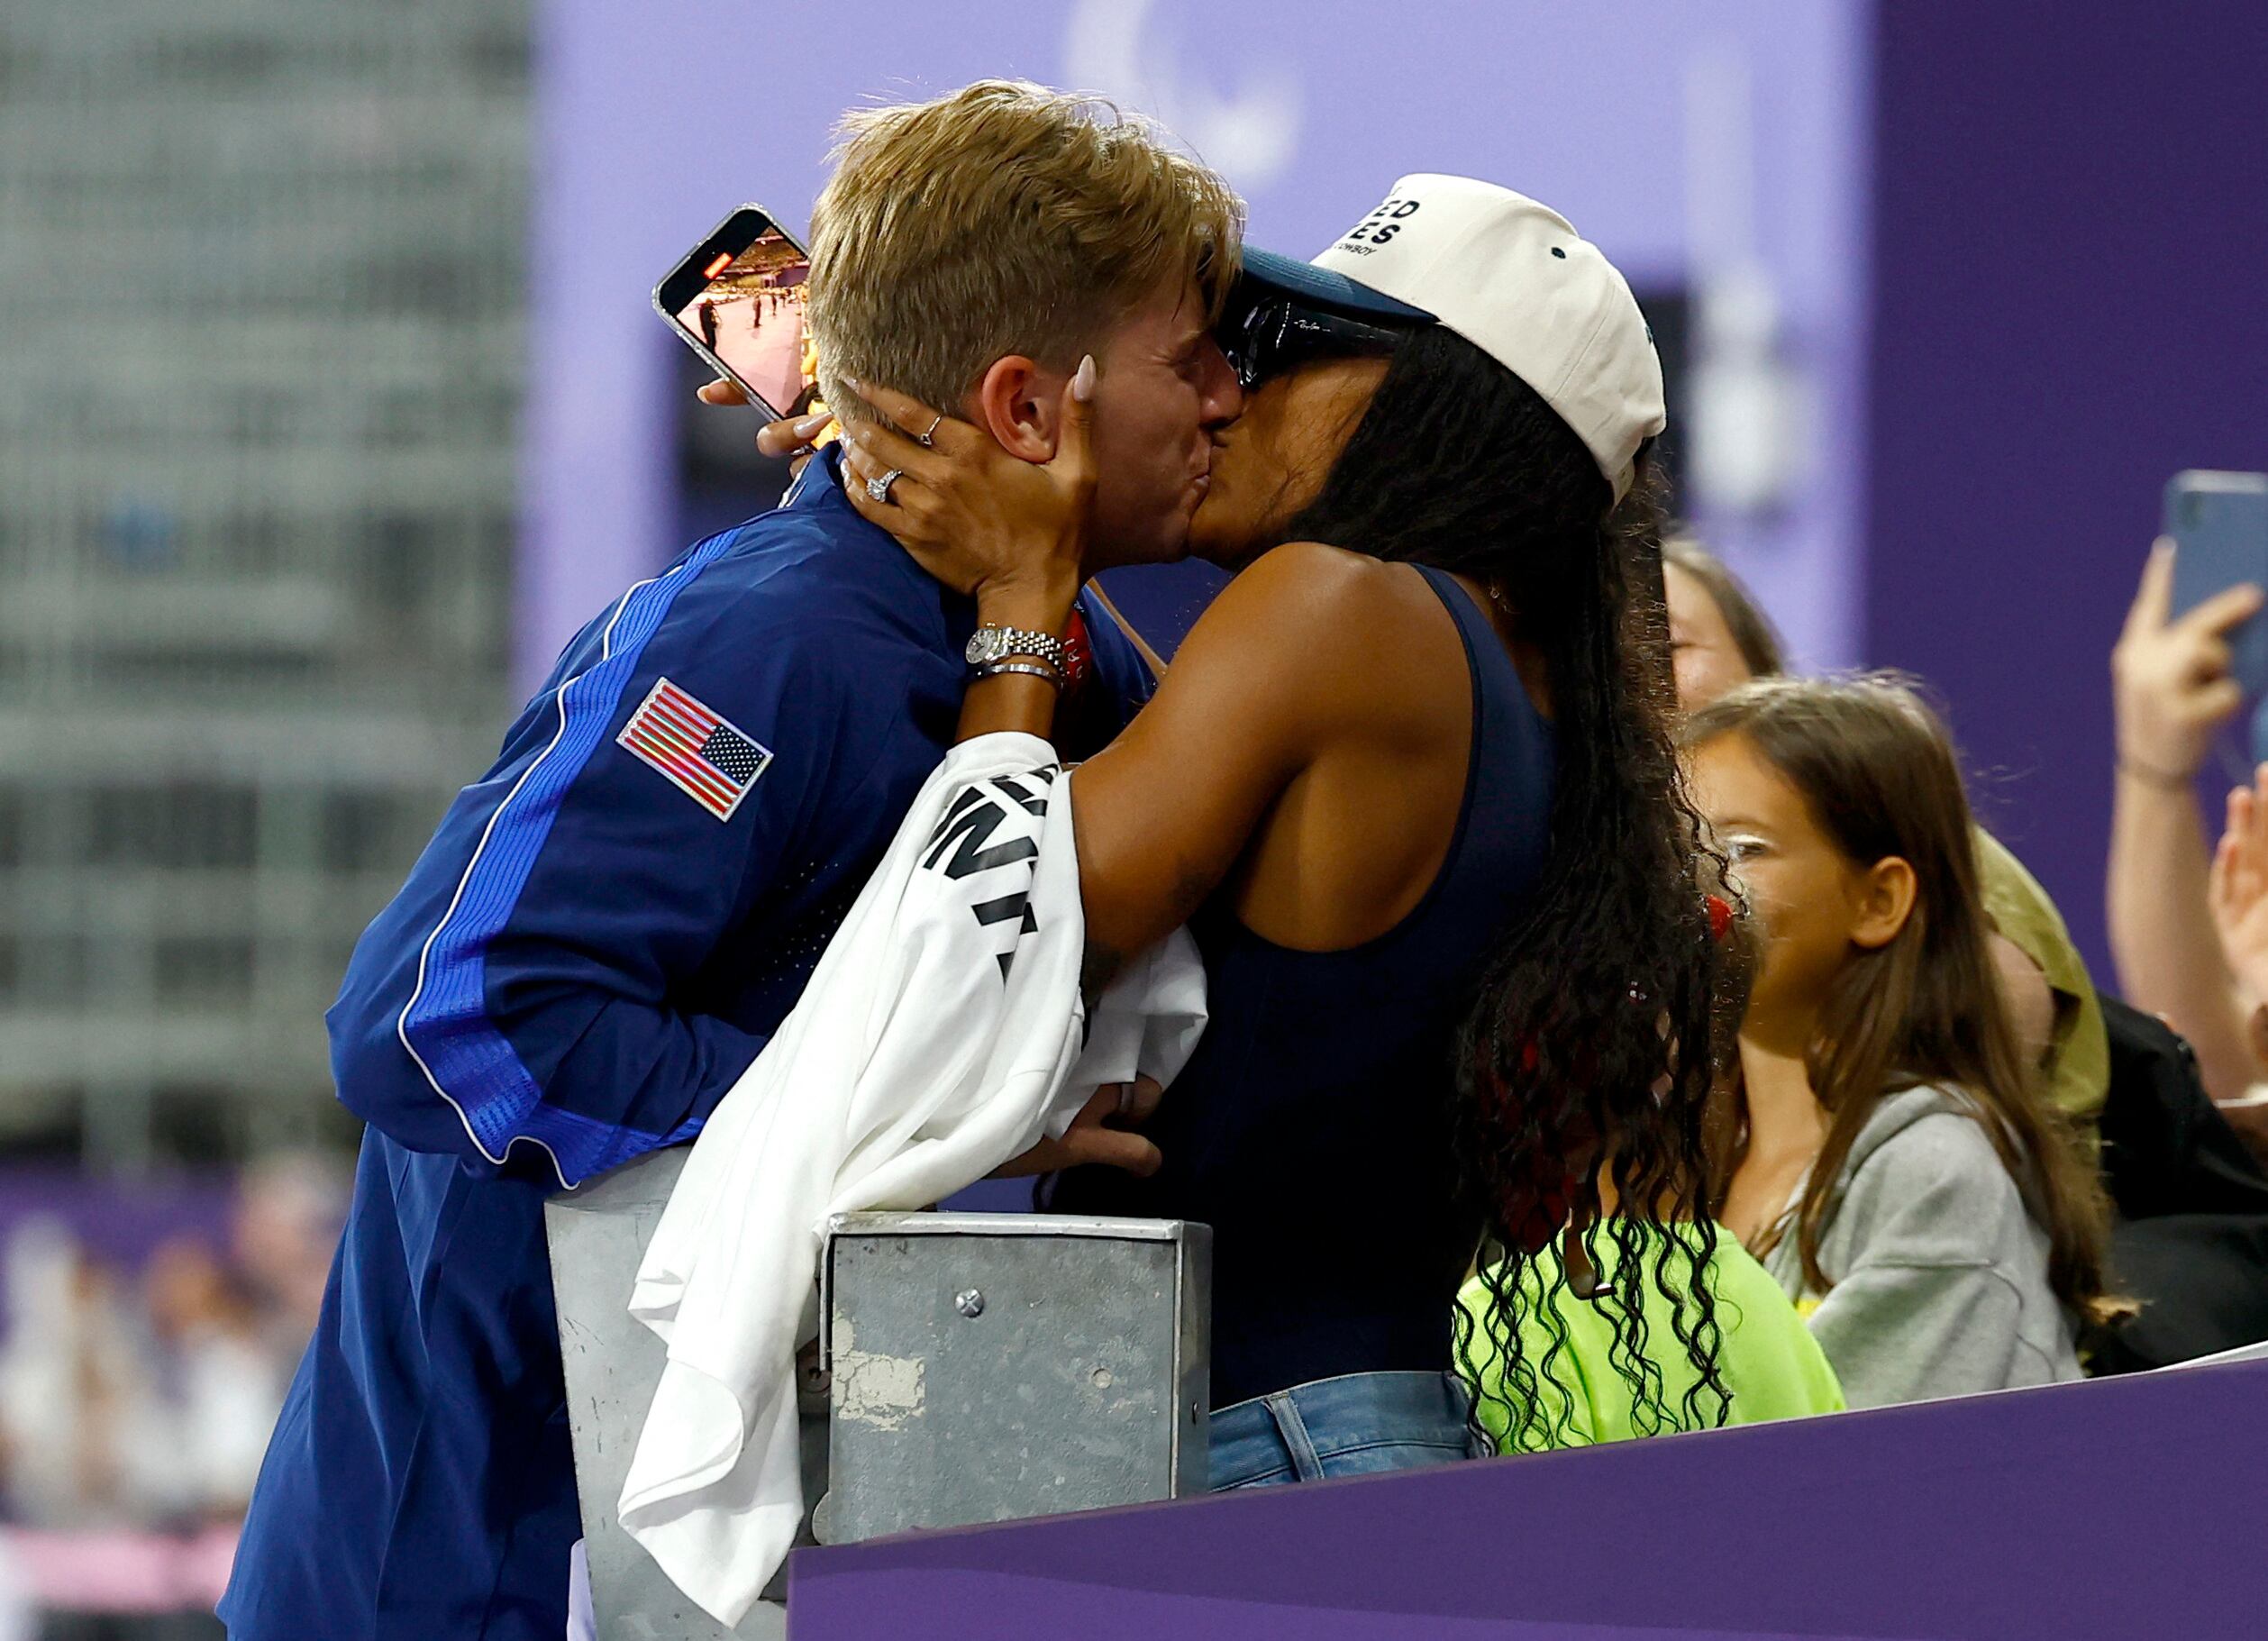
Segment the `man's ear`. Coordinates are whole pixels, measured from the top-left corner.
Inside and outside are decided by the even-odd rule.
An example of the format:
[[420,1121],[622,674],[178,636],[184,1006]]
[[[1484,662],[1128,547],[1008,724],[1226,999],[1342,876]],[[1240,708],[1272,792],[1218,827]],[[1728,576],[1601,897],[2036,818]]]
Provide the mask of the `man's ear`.
[[980,379],[974,393],[973,417],[1007,453],[1029,461],[1044,464],[1054,457],[1059,433],[1059,404],[1065,378],[1023,355],[1006,355],[994,361]]
[[1889,944],[1902,931],[1914,909],[1918,885],[1911,864],[1902,857],[1888,856],[1879,861],[1861,876],[1854,900],[1854,918],[1850,935],[1854,944],[1871,951]]

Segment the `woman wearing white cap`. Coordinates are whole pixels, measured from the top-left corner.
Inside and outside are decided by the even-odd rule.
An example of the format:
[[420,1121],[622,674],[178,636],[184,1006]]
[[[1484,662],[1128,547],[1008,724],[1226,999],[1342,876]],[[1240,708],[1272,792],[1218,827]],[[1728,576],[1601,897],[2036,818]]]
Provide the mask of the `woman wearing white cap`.
[[[1088,941],[1102,953],[1135,953],[1186,921],[1207,955],[1212,1026],[1152,1126],[1164,1162],[1148,1179],[1089,1169],[1063,1175],[1053,1205],[1066,1211],[1182,1217],[1215,1226],[1213,1482],[1216,1488],[1427,1463],[1466,1453],[1468,1400],[1453,1370],[1453,1299],[1478,1246],[1507,1308],[1532,1260],[1566,1226],[1594,1226],[1599,1256],[1550,1263],[1595,1272],[1616,1322],[1617,1364],[1666,1428],[1724,1418],[1705,1197],[1704,1107],[1743,1000],[1739,951],[1711,907],[1662,711],[1670,697],[1647,450],[1663,425],[1661,373],[1644,320],[1620,274],[1561,216],[1519,194],[1463,178],[1414,175],[1310,265],[1248,253],[1242,304],[1223,338],[1247,393],[1243,417],[1219,434],[1191,551],[1243,569],[1190,633],[1155,697],[1120,739],[1079,770],[1076,816]],[[1006,456],[986,434],[876,386],[861,391],[916,442],[861,419],[848,459],[888,499],[853,498],[946,585],[971,590],[1009,665],[971,683],[961,730],[1049,732],[1058,688],[1044,642],[1068,621],[1086,515],[1088,360],[1061,405],[1034,404],[1057,455],[1044,466]],[[1482,1323],[1507,1366],[1497,1396],[1533,1398],[1536,1371],[1502,1316]],[[1669,1337],[1647,1338],[1641,1288],[1656,1278],[1690,1296]],[[1664,1397],[1654,1363],[1674,1356],[1687,1393]]]

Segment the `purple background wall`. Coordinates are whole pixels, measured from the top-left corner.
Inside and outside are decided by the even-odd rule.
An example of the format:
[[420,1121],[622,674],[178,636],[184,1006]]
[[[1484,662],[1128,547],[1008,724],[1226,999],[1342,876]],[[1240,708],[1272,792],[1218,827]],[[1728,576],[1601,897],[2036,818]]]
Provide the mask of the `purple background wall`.
[[2171,0],[2142,9],[1902,1],[1881,7],[1876,39],[1874,255],[1865,656],[1926,674],[1946,697],[1971,767],[2000,776],[1980,783],[1987,817],[2057,897],[2102,985],[2109,985],[2102,910],[2112,761],[2108,655],[2157,525],[2162,484],[2180,468],[2268,466],[2268,8],[2252,0]]
[[[532,683],[579,622],[678,550],[673,344],[647,308],[647,291],[668,262],[734,202],[754,197],[801,229],[821,181],[829,127],[853,102],[931,96],[982,76],[1010,74],[1105,92],[1163,118],[1249,196],[1254,240],[1305,255],[1322,246],[1407,169],[1469,170],[1525,188],[1563,210],[1644,287],[1684,286],[1724,243],[1729,216],[1753,217],[1734,247],[1761,268],[1781,309],[1784,348],[1809,404],[1795,488],[1770,517],[1710,519],[1713,534],[1749,570],[1808,660],[1835,661],[1855,656],[1863,348],[1866,9],[1860,0],[1657,0],[1506,5],[1499,0],[1423,0],[1333,12],[1299,0],[995,0],[982,6],[874,0],[857,14],[733,0],[685,0],[660,27],[651,9],[621,0],[547,0],[538,10],[539,105],[532,329],[540,362],[529,397],[517,649],[520,675]],[[1727,212],[1728,178],[1691,162],[1718,150],[1691,108],[1704,81],[1747,129],[1753,159],[1728,189],[1753,208]]]

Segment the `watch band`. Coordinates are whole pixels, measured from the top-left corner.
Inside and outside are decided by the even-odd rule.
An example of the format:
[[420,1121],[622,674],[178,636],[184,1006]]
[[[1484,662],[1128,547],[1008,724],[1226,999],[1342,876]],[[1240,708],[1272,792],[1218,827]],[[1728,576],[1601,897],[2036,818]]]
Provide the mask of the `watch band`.
[[1063,641],[1049,634],[988,624],[978,628],[969,642],[964,656],[970,664],[979,666],[1012,656],[1026,656],[1046,662],[1061,675],[1068,672],[1068,653]]
[[1007,660],[988,663],[978,668],[978,677],[981,679],[1007,674],[1025,675],[1043,679],[1061,690],[1065,680],[1061,671],[1034,661]]

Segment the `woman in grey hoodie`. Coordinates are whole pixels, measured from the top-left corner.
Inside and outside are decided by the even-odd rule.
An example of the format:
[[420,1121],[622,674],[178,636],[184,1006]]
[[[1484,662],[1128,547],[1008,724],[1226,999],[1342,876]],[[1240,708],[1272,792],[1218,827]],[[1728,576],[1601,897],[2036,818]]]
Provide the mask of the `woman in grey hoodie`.
[[1991,964],[1966,801],[1945,731],[1920,699],[1895,678],[1839,679],[1765,679],[1739,688],[1690,718],[1683,734],[1697,798],[1760,928],[1762,960],[1742,1031],[1743,1124],[1720,1218],[1768,1267],[1809,1319],[1854,1409],[2078,1378],[2075,1329],[2113,1313],[2101,1267],[2108,1212],[2099,1181],[2018,1047]]

